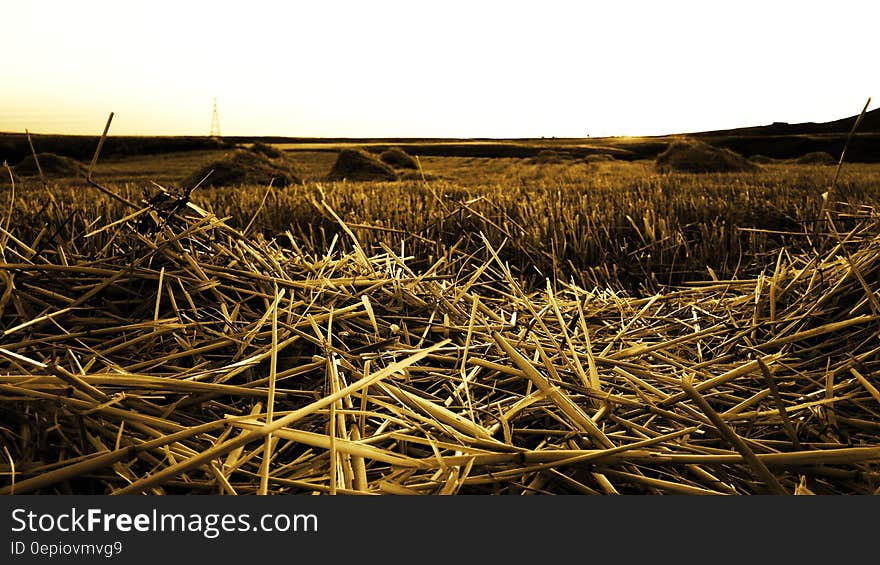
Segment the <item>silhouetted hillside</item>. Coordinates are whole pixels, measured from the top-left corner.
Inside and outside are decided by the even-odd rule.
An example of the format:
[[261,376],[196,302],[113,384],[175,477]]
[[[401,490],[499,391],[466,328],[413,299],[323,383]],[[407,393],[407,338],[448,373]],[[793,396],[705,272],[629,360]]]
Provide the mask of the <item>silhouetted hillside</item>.
[[[776,136],[783,135],[808,135],[846,133],[850,132],[858,115],[848,117],[828,122],[806,122],[793,124],[782,122],[775,122],[769,125],[745,127],[741,128],[700,132],[692,135],[705,136],[728,136],[732,135],[741,136],[768,135]],[[867,111],[857,131],[863,133],[880,132],[880,108]]]
[[[116,136],[110,135],[107,139],[101,153],[102,157],[119,156],[147,155],[181,151],[215,149],[225,148],[227,144],[223,141],[203,136]],[[94,153],[99,136],[74,135],[32,134],[32,139],[37,152],[49,152],[87,162]],[[0,164],[4,160],[14,164],[31,154],[25,133],[0,133]]]

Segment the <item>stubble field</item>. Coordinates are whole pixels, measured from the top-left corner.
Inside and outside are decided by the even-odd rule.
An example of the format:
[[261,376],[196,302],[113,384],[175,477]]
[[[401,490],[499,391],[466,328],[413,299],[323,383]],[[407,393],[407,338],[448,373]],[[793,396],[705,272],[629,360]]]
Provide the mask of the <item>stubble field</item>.
[[335,151],[300,150],[281,158],[297,170],[303,184],[197,188],[185,199],[182,179],[223,152],[197,151],[99,160],[93,177],[117,199],[78,179],[23,179],[3,186],[0,412],[2,493],[453,493],[628,493],[735,494],[812,492],[834,494],[873,493],[880,487],[878,360],[878,198],[880,165],[846,163],[827,201],[836,167],[775,162],[744,173],[657,173],[653,161],[422,156],[403,181],[327,182]]

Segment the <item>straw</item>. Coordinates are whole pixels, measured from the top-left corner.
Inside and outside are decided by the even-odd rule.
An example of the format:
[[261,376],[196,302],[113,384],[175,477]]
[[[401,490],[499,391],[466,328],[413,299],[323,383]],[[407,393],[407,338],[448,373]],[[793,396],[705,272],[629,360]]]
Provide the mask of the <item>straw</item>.
[[855,209],[826,252],[768,254],[765,276],[691,285],[638,296],[557,282],[538,289],[526,288],[501,257],[506,245],[483,234],[484,256],[451,248],[427,262],[406,247],[358,243],[348,217],[315,200],[334,231],[311,242],[291,232],[274,239],[243,232],[192,202],[169,210],[128,202],[97,218],[78,210],[70,220],[77,228],[46,246],[22,226],[7,223],[3,228],[5,262],[0,263],[0,418],[5,460],[0,460],[0,494],[77,492],[175,494],[489,494],[564,493],[593,494],[789,494],[805,488],[818,494],[873,494],[880,474],[877,318],[870,295],[880,279],[880,215],[868,208]]

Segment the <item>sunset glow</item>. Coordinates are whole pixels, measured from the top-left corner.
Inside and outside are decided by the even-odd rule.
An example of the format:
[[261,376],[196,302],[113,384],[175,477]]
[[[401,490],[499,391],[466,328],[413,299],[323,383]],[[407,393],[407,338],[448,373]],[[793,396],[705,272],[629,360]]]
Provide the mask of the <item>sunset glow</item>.
[[573,137],[613,135],[648,135],[758,125],[778,121],[828,121],[857,113],[869,95],[880,96],[880,76],[874,70],[876,4],[859,2],[817,3],[789,2],[432,2],[268,2],[257,0],[248,3],[144,2],[15,2],[3,6],[4,27],[0,43],[5,54],[0,96],[0,132],[99,133],[109,111],[115,112],[114,134],[208,134],[213,98],[217,97],[223,134],[328,137]]

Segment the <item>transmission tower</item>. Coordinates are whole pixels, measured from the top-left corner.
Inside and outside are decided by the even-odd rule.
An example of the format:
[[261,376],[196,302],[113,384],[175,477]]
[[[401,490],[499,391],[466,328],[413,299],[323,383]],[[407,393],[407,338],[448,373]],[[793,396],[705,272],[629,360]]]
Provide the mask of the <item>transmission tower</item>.
[[213,101],[213,110],[209,137],[214,138],[220,138],[221,136],[219,118],[216,96]]

